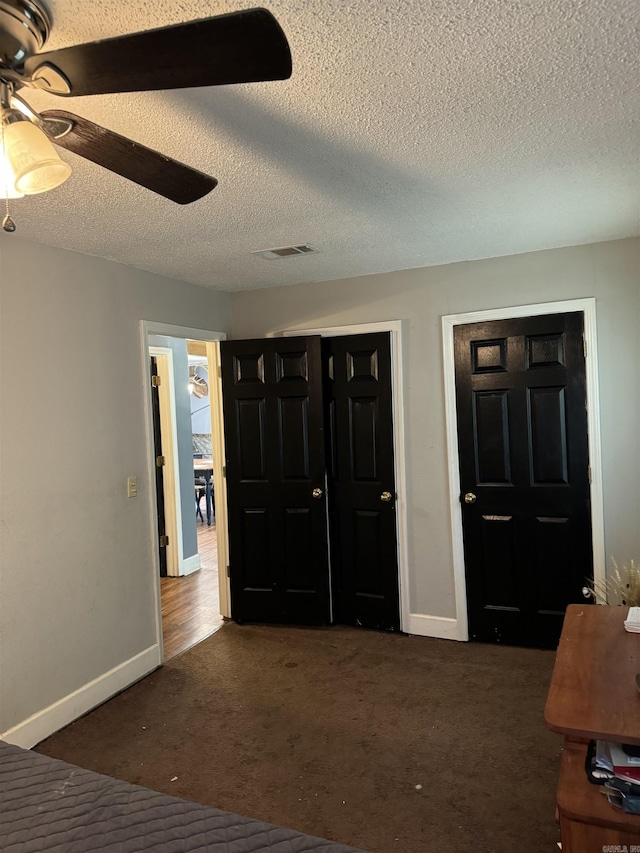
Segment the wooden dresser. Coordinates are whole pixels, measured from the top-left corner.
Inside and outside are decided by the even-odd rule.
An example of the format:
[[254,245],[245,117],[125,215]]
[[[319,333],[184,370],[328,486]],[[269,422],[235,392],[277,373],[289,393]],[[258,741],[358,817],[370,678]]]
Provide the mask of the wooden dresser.
[[640,816],[628,815],[609,804],[598,788],[587,781],[584,769],[587,743],[592,739],[610,740],[623,743],[640,744],[640,697],[635,678],[640,671],[640,635],[626,632],[623,625],[628,609],[624,607],[569,605],[566,614],[545,711],[545,722],[549,729],[564,735],[564,747],[561,762],[557,799],[557,807],[564,853],[601,853],[604,846],[636,845],[640,853]]

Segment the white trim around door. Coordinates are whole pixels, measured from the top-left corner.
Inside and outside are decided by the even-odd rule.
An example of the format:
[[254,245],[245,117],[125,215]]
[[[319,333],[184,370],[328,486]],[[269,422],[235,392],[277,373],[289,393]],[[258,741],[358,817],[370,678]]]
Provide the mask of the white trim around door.
[[[144,396],[147,454],[147,486],[149,518],[152,548],[151,552],[150,569],[153,574],[153,588],[155,607],[156,640],[160,651],[160,662],[164,661],[159,564],[159,556],[157,542],[156,496],[151,391],[150,382],[144,381]],[[140,339],[143,375],[148,377],[149,335],[204,341],[219,348],[219,341],[227,339],[226,333],[178,326],[151,321],[140,320]],[[211,411],[212,420],[218,418],[222,424],[222,402],[219,383],[210,381]],[[223,553],[227,553],[228,531],[217,516],[216,527],[219,554],[222,546]],[[224,477],[224,457],[216,454],[213,460],[214,482],[221,483]],[[230,616],[221,607],[226,600],[226,572],[222,570],[218,572],[220,593],[221,611],[222,616]],[[223,439],[219,438],[215,446],[224,450]]]
[[173,352],[169,347],[149,346],[149,356],[157,358],[157,370],[161,383],[159,387],[162,448],[166,461],[164,472],[164,498],[165,526],[169,541],[167,548],[167,576],[177,577],[184,573],[181,569],[181,565],[184,561],[183,555],[182,518],[180,482],[180,474],[178,462],[177,436],[174,382]]
[[223,410],[221,357],[219,342],[208,342],[206,347],[209,370],[209,390],[211,403],[212,445],[214,465],[215,500],[215,512],[217,536],[217,547],[220,613],[223,617],[231,618],[230,580],[228,571],[229,561],[228,522],[226,462]]
[[559,313],[584,312],[584,335],[586,346],[586,378],[589,458],[591,473],[591,510],[594,578],[596,582],[604,581],[606,570],[605,557],[599,391],[597,361],[596,310],[595,297],[442,316],[447,443],[447,457],[449,473],[450,499],[457,630],[457,640],[468,640],[468,623],[461,505],[455,382],[454,329],[457,325]]
[[393,421],[396,489],[396,521],[397,533],[401,631],[409,633],[423,633],[415,630],[416,624],[410,612],[409,593],[406,472],[405,458],[402,335],[403,321],[397,320],[364,324],[306,329],[289,329],[276,333],[276,336],[291,337],[305,335],[319,335],[325,337],[332,337],[372,333],[391,332],[391,342]]

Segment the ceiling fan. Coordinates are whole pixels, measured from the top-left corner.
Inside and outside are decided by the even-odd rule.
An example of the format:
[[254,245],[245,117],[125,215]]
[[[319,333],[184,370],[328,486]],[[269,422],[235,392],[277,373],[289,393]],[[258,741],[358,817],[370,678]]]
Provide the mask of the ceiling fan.
[[[15,176],[14,197],[43,191],[53,186],[41,187],[45,170],[29,169],[27,149],[32,145],[54,143],[116,173],[179,204],[188,204],[204,196],[217,185],[217,179],[64,110],[46,110],[38,114],[18,93],[22,89],[39,89],[61,97],[147,91],[288,79],[291,75],[291,55],[286,36],[274,16],[266,9],[256,8],[41,53],[52,27],[48,12],[39,0],[0,0],[0,101],[3,149]],[[52,159],[50,173],[55,187],[68,177],[71,168],[52,151],[57,161],[57,176]]]
[[207,371],[207,367],[206,364],[189,365],[189,379],[188,388],[189,394],[198,398],[202,398],[209,395],[208,381],[200,374],[200,370]]

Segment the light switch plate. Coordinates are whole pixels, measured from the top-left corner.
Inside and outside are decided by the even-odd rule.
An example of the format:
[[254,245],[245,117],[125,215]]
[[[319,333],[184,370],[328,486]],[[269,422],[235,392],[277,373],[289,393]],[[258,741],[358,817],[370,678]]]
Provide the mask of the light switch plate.
[[137,477],[129,477],[127,480],[127,495],[129,498],[136,497],[138,493],[137,488]]

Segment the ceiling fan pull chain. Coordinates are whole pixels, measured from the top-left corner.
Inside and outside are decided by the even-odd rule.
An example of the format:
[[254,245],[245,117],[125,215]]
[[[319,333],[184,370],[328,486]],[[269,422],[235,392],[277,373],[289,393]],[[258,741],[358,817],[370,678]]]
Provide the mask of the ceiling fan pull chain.
[[5,173],[3,178],[4,182],[5,200],[5,215],[2,221],[2,227],[5,232],[12,233],[16,231],[16,225],[9,211],[8,162],[6,157],[5,138],[4,117],[0,115],[0,129],[1,141],[3,164]]

